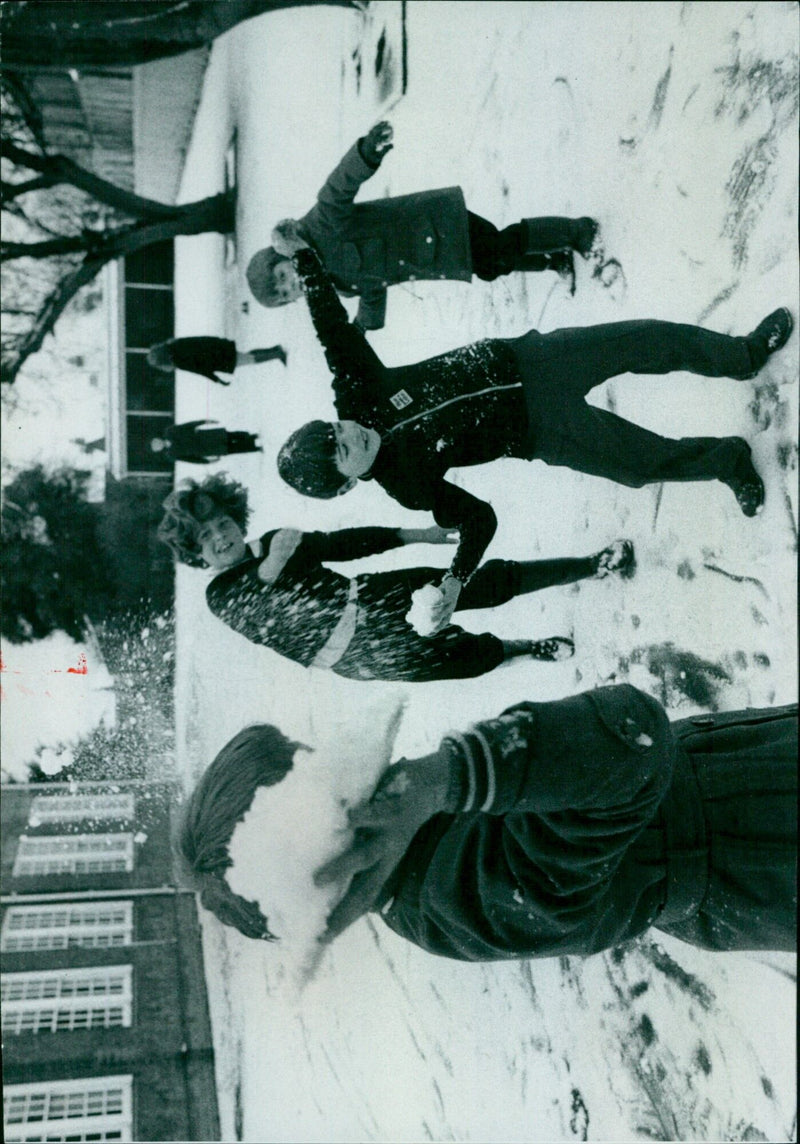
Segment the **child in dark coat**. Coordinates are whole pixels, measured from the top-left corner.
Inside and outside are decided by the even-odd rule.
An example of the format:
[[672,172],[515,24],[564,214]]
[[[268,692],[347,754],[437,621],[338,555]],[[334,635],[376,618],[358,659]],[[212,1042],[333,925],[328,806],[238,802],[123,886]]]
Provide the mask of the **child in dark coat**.
[[173,461],[207,464],[225,455],[262,451],[256,435],[246,431],[230,431],[211,421],[198,420],[171,426],[167,429],[165,438],[153,437],[149,445],[153,452],[161,454]]
[[315,252],[291,226],[276,228],[274,239],[293,258],[305,290],[311,317],[331,370],[338,423],[310,422],[290,436],[278,455],[278,470],[285,481],[305,495],[328,499],[346,492],[362,480],[373,479],[405,507],[432,511],[440,526],[459,529],[460,543],[452,565],[441,584],[440,625],[448,623],[462,587],[470,580],[497,526],[492,507],[444,479],[448,470],[507,457],[543,460],[635,487],[666,481],[720,480],[731,488],[744,514],[754,516],[764,504],[764,486],[752,462],[749,445],[740,437],[667,439],[586,402],[585,395],[608,378],[626,372],[657,374],[681,369],[712,377],[752,378],[787,341],[793,328],[792,314],[784,307],[767,316],[749,336],[733,337],[692,326],[656,321],[634,321],[541,333],[535,330],[515,339],[488,339],[409,366],[386,368],[348,316]]
[[[179,561],[219,572],[205,592],[210,609],[233,630],[305,667],[323,667],[349,679],[423,681],[472,677],[486,673],[512,657],[527,655],[543,660],[564,659],[573,653],[572,641],[562,636],[543,640],[502,640],[492,634],[473,634],[451,624],[433,638],[422,638],[406,620],[414,593],[441,573],[430,567],[405,568],[350,578],[325,566],[326,562],[346,562],[412,543],[450,543],[452,538],[445,529],[354,528],[328,533],[302,533],[293,529],[273,530],[248,544],[244,532],[248,515],[246,492],[241,485],[219,473],[201,483],[185,481],[167,498],[159,535]],[[497,607],[518,595],[611,573],[630,577],[635,563],[632,543],[619,541],[593,556],[529,562],[490,561],[479,570],[459,601],[461,609]]]
[[285,366],[287,361],[286,351],[281,345],[239,353],[234,342],[230,340],[211,336],[197,336],[173,339],[151,346],[146,359],[151,366],[164,372],[171,372],[175,369],[196,373],[226,387],[231,382],[218,376],[219,372],[231,374],[240,367],[279,359]]
[[[468,210],[460,186],[353,204],[360,185],[373,175],[391,146],[392,128],[382,121],[348,151],[319,193],[316,205],[296,224],[299,233],[316,250],[339,294],[360,297],[357,320],[362,329],[377,330],[385,325],[387,287],[413,280],[471,280],[473,274],[488,282],[511,272],[552,270],[569,279],[574,290],[573,250],[588,258],[594,247],[598,226],[592,218],[541,217],[525,219],[500,231],[491,223]],[[302,290],[291,261],[273,247],[267,247],[253,255],[246,272],[251,291],[260,303],[271,308],[298,299]]]
[[[315,874],[318,885],[340,885],[345,892],[329,917],[325,939],[330,941],[365,912],[378,911],[393,931],[429,952],[465,962],[592,954],[631,940],[652,926],[709,951],[796,949],[797,779],[797,706],[696,717],[671,724],[658,701],[625,683],[549,703],[525,702],[444,740],[432,755],[390,765],[369,802],[350,811],[353,845]],[[204,884],[204,905],[248,937],[273,939],[259,906],[233,893],[225,879],[231,835],[259,787],[277,784],[291,769],[295,748],[275,727],[260,726],[241,731],[216,757],[189,801],[182,836],[182,852]]]

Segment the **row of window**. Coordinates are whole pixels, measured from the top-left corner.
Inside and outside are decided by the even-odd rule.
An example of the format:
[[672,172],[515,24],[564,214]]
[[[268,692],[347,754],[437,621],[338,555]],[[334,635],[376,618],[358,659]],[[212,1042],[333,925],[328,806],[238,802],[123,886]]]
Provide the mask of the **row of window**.
[[[14,877],[68,874],[89,874],[131,872],[133,868],[134,849],[132,832],[112,832],[68,835],[21,836],[12,871]],[[57,823],[95,822],[99,820],[113,820],[129,824],[135,818],[135,797],[132,792],[83,794],[66,792],[37,795],[32,799],[27,825],[35,827]]]
[[0,952],[10,952],[79,948],[114,948],[130,944],[133,936],[133,902],[116,900],[111,902],[88,902],[47,905],[13,906],[6,911],[0,933]]
[[8,973],[0,974],[0,998],[2,1002],[2,1030],[4,1034],[12,1034],[70,1031],[97,1028],[130,1027],[132,1020],[132,966],[116,965]]
[[[2,1033],[15,1034],[132,1026],[132,966],[118,965],[1,974]],[[132,1076],[116,1076],[4,1086],[4,1135],[11,1144],[44,1141],[124,1141],[132,1139]],[[133,937],[133,902],[127,901],[11,906],[4,916],[0,941],[2,952],[76,948],[109,948],[129,945]],[[134,864],[133,833],[21,836],[12,876],[131,872]],[[132,822],[136,811],[133,793],[118,794],[41,794],[32,799],[28,822],[33,826],[99,819]]]
[[114,819],[128,822],[133,820],[135,804],[134,793],[73,794],[68,792],[55,794],[50,793],[35,796],[31,804],[28,821],[30,825],[55,822],[73,822],[88,819]]
[[20,836],[18,848],[12,871],[12,877],[64,874],[85,874],[131,872],[134,866],[134,835],[128,832],[63,835]]
[[132,1075],[119,1075],[76,1080],[40,1082],[30,1084],[4,1085],[3,1096],[5,1141],[9,1144],[43,1141],[130,1141],[133,1137],[132,1096]]

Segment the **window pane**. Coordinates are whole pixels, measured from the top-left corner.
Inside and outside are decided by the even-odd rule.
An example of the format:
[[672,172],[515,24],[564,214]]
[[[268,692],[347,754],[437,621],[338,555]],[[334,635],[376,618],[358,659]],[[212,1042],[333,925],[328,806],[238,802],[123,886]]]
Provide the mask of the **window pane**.
[[130,413],[126,418],[127,426],[127,467],[129,472],[171,472],[174,464],[161,453],[153,452],[149,443],[156,437],[164,437],[166,430],[172,423],[172,416],[144,416]]
[[125,258],[124,265],[126,283],[140,282],[172,285],[174,276],[173,240],[167,240],[160,243],[151,245]]
[[126,406],[128,410],[145,410],[171,412],[174,408],[174,372],[168,373],[151,368],[147,363],[147,355],[139,352],[127,352],[126,357]]
[[126,345],[133,347],[148,347],[172,336],[174,328],[174,305],[171,291],[150,289],[146,287],[128,286],[125,290],[125,301]]

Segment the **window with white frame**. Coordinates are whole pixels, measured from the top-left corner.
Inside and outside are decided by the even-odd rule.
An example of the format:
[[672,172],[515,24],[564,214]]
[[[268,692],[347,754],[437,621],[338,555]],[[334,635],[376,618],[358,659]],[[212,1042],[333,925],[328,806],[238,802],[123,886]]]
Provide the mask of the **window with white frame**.
[[97,1028],[130,1027],[132,1018],[132,966],[120,965],[0,974],[0,997],[2,1001],[2,1031],[7,1034],[55,1032]]
[[9,952],[77,948],[112,948],[130,945],[133,935],[133,902],[128,900],[122,901],[115,900],[106,902],[85,902],[48,905],[12,906],[5,912],[0,935],[0,951]]
[[130,822],[133,818],[135,801],[133,792],[116,793],[76,794],[68,793],[38,794],[32,801],[28,818],[29,825],[57,822],[74,822],[89,819],[117,819]]
[[71,874],[129,872],[133,870],[134,849],[132,833],[128,832],[64,835],[21,836],[12,872],[13,877],[55,874]]
[[132,1094],[132,1075],[113,1075],[83,1079],[49,1081],[25,1084],[5,1084],[3,1091],[5,1141],[9,1144],[45,1141],[131,1141],[133,1137]]

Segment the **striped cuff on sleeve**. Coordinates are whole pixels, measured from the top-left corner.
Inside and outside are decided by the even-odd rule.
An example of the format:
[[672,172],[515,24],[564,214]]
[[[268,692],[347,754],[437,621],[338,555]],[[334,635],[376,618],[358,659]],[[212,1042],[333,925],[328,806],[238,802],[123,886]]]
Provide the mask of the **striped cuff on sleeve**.
[[490,812],[494,803],[497,790],[495,767],[488,741],[480,730],[474,728],[465,734],[459,733],[450,733],[443,741],[460,762],[460,789],[457,813]]

